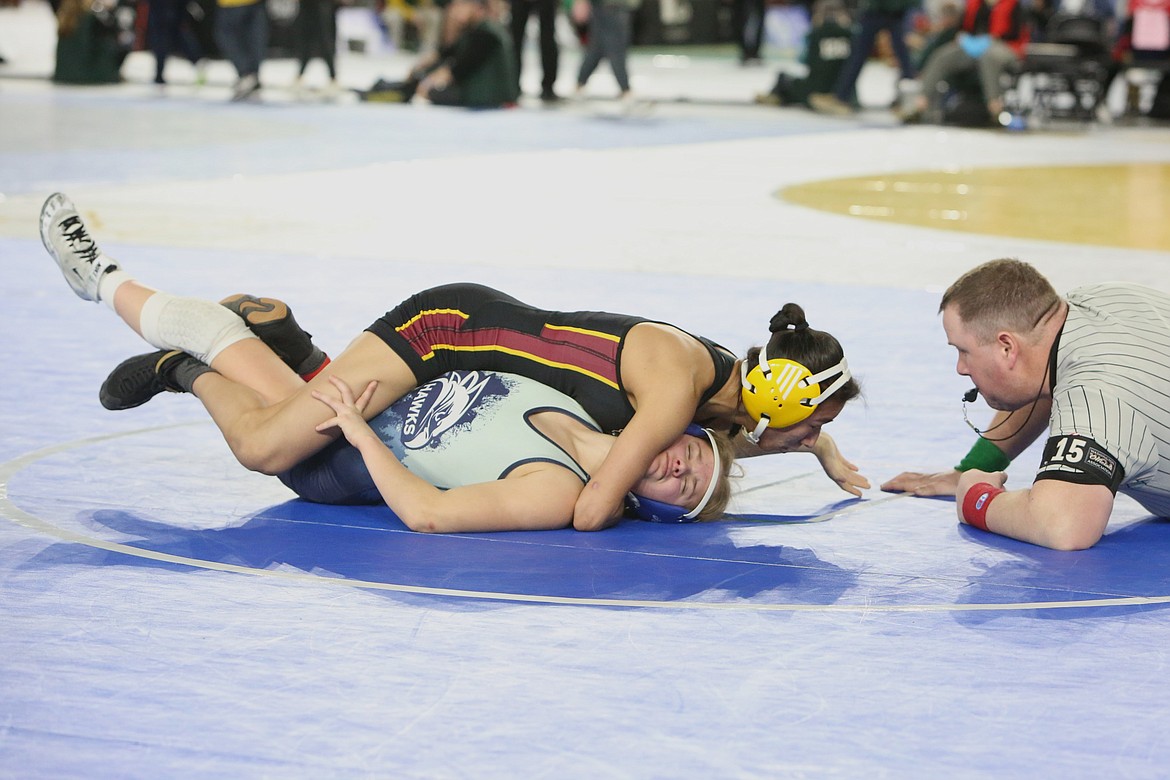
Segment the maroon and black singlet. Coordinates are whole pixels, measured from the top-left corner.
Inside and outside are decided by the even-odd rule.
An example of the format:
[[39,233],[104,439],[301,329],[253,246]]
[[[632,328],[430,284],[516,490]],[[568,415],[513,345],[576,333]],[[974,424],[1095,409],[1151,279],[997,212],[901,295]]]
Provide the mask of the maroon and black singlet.
[[[626,334],[634,325],[652,320],[627,315],[598,312],[560,312],[537,309],[489,287],[466,283],[440,286],[415,294],[374,322],[367,330],[380,337],[409,365],[420,385],[452,370],[485,370],[513,373],[531,378],[573,397],[608,433],[622,430],[635,413],[621,381],[620,360]],[[692,336],[709,351],[715,370],[715,380],[702,396],[700,406],[709,399],[728,381],[735,359],[727,350],[702,337]]]

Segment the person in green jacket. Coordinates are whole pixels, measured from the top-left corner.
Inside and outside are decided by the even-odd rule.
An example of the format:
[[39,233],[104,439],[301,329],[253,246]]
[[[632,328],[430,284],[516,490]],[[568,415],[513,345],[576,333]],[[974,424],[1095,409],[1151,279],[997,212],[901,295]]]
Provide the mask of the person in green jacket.
[[108,84],[122,81],[120,69],[128,51],[123,42],[115,3],[86,0],[62,0],[57,12],[58,26],[58,38],[53,82],[69,84]]
[[842,0],[818,0],[813,8],[811,27],[805,38],[801,61],[808,68],[805,77],[796,77],[786,72],[780,72],[775,85],[770,92],[757,95],[755,102],[768,105],[809,105],[809,95],[832,92],[851,51],[850,17]]
[[884,30],[888,32],[892,49],[899,66],[901,81],[911,81],[916,74],[906,41],[907,23],[911,11],[918,7],[920,0],[863,0],[861,13],[853,39],[850,56],[831,93],[820,93],[810,96],[810,103],[815,110],[830,114],[847,115],[854,111],[856,84],[862,68],[872,52],[878,33]]
[[416,64],[405,81],[391,83],[380,79],[371,90],[360,94],[364,100],[379,102],[408,102],[416,96],[435,104],[476,108],[497,108],[516,102],[518,91],[511,40],[502,27],[490,17],[487,4],[482,0],[452,0],[447,7],[444,30],[449,31],[438,51],[427,54]]

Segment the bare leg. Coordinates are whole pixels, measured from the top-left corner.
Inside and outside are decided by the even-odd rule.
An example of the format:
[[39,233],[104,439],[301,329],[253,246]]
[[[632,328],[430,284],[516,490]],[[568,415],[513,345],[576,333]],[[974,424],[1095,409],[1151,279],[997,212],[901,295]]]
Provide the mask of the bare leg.
[[[331,408],[311,397],[311,389],[320,388],[333,392],[326,377],[336,374],[352,387],[363,388],[373,379],[379,384],[367,411],[368,420],[418,385],[412,370],[379,338],[364,332],[308,385],[257,338],[248,338],[231,343],[214,357],[210,364],[216,373],[205,374],[196,380],[192,389],[219,428],[233,453],[246,468],[270,474],[281,473],[334,440],[338,432],[317,433],[314,426],[334,416]],[[142,336],[141,314],[144,306],[158,292],[133,280],[118,285],[113,306],[119,317]]]
[[114,308],[119,317],[137,333],[142,336],[140,321],[141,311],[146,302],[156,291],[135,281],[130,281],[120,285],[117,289],[114,301]]
[[[330,408],[310,396],[313,388],[332,390],[326,377],[336,374],[352,387],[363,388],[373,379],[379,384],[366,413],[369,420],[418,385],[410,368],[379,337],[364,332],[307,385],[259,339],[249,338],[234,342],[218,353],[210,363],[217,373],[204,374],[195,381],[193,390],[215,422],[238,460],[247,468],[269,474],[283,472],[337,438],[336,431],[326,434],[315,432],[315,426],[334,415]],[[130,280],[119,285],[113,301],[116,313],[141,336],[141,311],[156,291],[137,282]]]
[[305,382],[276,355],[264,342],[256,338],[233,344],[218,355],[212,363],[212,367],[223,377],[256,393],[264,406],[277,403],[290,397],[305,386]]
[[[242,384],[209,373],[196,380],[193,389],[219,428],[237,460],[248,469],[268,474],[276,474],[286,470],[331,442],[337,435],[318,433],[314,427],[335,415],[329,407],[312,397],[311,390],[318,389],[333,393],[327,377],[335,375],[355,389],[363,388],[371,381],[378,381],[378,386],[365,414],[366,420],[374,417],[416,386],[418,382],[410,368],[378,336],[363,332],[319,374],[306,384],[301,382],[292,395],[276,403],[266,404],[262,395]],[[240,342],[224,350],[213,366],[218,372],[224,360],[249,360],[242,350],[250,342]]]
[[59,192],[48,197],[40,216],[41,239],[75,293],[84,300],[111,302],[116,314],[153,346],[162,349],[180,349],[208,362],[221,376],[205,374],[195,379],[192,387],[220,429],[236,457],[247,468],[269,474],[283,472],[332,441],[334,437],[315,432],[315,426],[334,416],[331,408],[311,397],[316,388],[332,389],[327,379],[335,374],[353,388],[364,388],[373,380],[379,384],[365,412],[369,420],[418,384],[408,365],[378,337],[365,332],[307,385],[249,331],[242,319],[215,304],[195,299],[180,299],[162,294],[133,280],[97,247],[71,201]]
[[[300,389],[304,383],[268,346],[258,339],[248,338],[231,344],[216,356],[210,365],[225,378],[240,384],[257,394],[264,405],[272,404],[289,397]],[[147,301],[158,292],[136,281],[132,280],[121,283],[117,288],[113,303],[115,313],[142,337],[141,313]]]

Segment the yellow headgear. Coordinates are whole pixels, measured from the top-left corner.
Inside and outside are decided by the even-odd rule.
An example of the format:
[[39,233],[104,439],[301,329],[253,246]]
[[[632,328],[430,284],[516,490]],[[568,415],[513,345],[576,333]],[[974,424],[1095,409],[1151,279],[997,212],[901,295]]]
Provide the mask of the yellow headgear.
[[[746,434],[749,440],[756,444],[766,428],[784,428],[797,424],[811,415],[819,405],[847,382],[851,376],[845,359],[831,367],[814,375],[801,363],[786,358],[766,359],[765,350],[760,350],[758,365],[749,370],[746,359],[741,365],[742,400],[749,415],[758,422],[755,430]],[[839,377],[822,392],[819,382],[839,373]]]

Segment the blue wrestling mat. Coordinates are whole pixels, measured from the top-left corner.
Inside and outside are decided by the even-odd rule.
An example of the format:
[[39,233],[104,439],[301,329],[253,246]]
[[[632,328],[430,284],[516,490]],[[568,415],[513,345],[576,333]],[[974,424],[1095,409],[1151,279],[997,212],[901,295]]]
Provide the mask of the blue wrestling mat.
[[[211,423],[192,423],[74,442],[10,461],[0,471],[7,481],[7,509],[19,522],[67,542],[57,553],[71,559],[97,553],[107,565],[191,567],[444,598],[625,607],[703,609],[990,612],[1008,610],[1078,610],[1148,607],[1170,603],[1170,523],[1138,519],[1107,535],[1096,548],[1073,557],[955,525],[952,501],[889,496],[838,502],[808,514],[773,515],[757,512],[715,523],[664,525],[628,520],[602,533],[560,531],[433,535],[409,531],[387,507],[345,507],[314,504],[293,498],[235,515],[244,496],[263,483],[262,493],[281,493],[276,480],[245,473],[231,463]],[[862,567],[845,562],[880,522],[905,526],[922,513],[954,526],[956,540],[983,548],[974,560],[964,545],[950,555],[896,556],[887,564],[876,554]],[[60,513],[59,474],[70,469],[83,473],[95,462],[120,463],[121,471],[88,478],[68,501],[69,513]],[[860,526],[846,543],[812,544],[798,526],[828,520]],[[146,509],[117,507],[118,500],[152,484],[166,484],[167,506]],[[196,445],[164,459],[157,456],[178,434]],[[201,487],[214,483],[224,495],[204,495]]]

